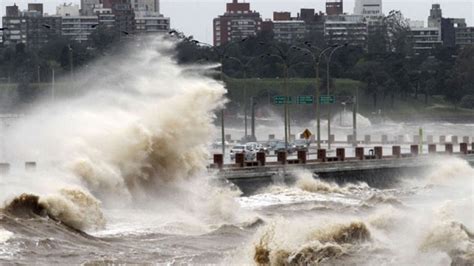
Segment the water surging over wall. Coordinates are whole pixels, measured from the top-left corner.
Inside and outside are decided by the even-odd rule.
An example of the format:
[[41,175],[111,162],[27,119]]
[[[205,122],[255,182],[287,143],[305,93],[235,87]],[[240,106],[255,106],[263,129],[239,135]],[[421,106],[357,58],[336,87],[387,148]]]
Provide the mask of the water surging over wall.
[[[208,184],[208,178],[201,175],[207,164],[208,153],[206,145],[212,137],[214,111],[224,107],[226,91],[221,83],[202,75],[190,73],[176,63],[172,58],[173,43],[160,37],[137,43],[131,43],[126,53],[102,59],[79,75],[75,90],[79,96],[73,99],[42,103],[33,108],[25,118],[13,124],[7,133],[6,150],[13,163],[22,163],[28,158],[38,160],[39,168],[36,173],[13,174],[5,179],[6,186],[2,186],[2,201],[10,200],[21,193],[32,193],[40,196],[39,201],[52,217],[66,221],[72,226],[82,229],[90,227],[80,224],[79,220],[86,220],[100,227],[104,222],[97,213],[92,218],[65,211],[70,210],[85,213],[86,206],[99,209],[99,202],[86,201],[81,195],[94,195],[107,205],[122,206],[133,204],[145,204],[151,199],[173,197],[176,201],[191,197],[202,197],[189,202],[199,201],[201,205],[194,203],[193,207],[213,208],[210,212],[227,208],[215,206],[204,195],[226,195],[227,192],[217,191]],[[224,203],[233,196],[220,196]],[[71,190],[70,186],[79,188],[84,191]],[[206,70],[197,68],[196,72],[201,73]]]

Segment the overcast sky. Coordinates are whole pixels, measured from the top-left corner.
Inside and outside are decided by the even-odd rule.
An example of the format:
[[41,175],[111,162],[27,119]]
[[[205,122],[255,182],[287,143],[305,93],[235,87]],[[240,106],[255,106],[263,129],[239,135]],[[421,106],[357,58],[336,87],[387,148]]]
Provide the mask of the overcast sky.
[[[171,26],[189,35],[193,35],[196,39],[207,42],[212,42],[212,19],[225,11],[225,3],[232,0],[161,0],[161,12],[166,16],[171,18]],[[401,10],[405,17],[415,20],[422,20],[426,22],[432,3],[440,3],[444,17],[466,18],[468,25],[473,25],[474,21],[474,0],[383,0],[383,10],[385,14],[392,10]],[[263,18],[271,18],[273,11],[291,11],[295,16],[300,8],[313,8],[324,11],[325,0],[246,0],[251,3],[251,9],[260,12]],[[3,16],[5,12],[5,6],[15,3],[20,6],[20,9],[25,9],[28,2],[44,3],[46,13],[55,14],[55,7],[62,3],[75,3],[79,4],[81,0],[0,0],[0,15]],[[344,0],[344,12],[349,13],[353,12],[354,0]]]

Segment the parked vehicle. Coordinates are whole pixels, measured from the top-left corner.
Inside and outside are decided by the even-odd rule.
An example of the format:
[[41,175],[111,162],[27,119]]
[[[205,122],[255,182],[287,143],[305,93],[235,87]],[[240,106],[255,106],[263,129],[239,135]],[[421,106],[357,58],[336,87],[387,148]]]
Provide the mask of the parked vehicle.
[[245,144],[246,145],[250,146],[252,150],[256,153],[257,152],[264,152],[268,154],[269,151],[268,150],[265,146],[259,143],[255,142],[250,142]]
[[251,145],[243,144],[245,145],[236,145],[230,149],[230,158],[231,160],[235,160],[235,154],[240,153],[244,153],[245,155],[245,160],[254,160],[256,156],[256,152],[253,149]]
[[296,150],[301,150],[308,151],[310,144],[310,142],[308,140],[304,139],[297,139],[293,144]]
[[294,153],[296,149],[294,145],[290,144],[286,145],[288,146],[286,148],[285,142],[278,142],[274,148],[273,149],[274,153],[277,154],[281,151],[285,151],[286,150],[288,154],[290,154]]

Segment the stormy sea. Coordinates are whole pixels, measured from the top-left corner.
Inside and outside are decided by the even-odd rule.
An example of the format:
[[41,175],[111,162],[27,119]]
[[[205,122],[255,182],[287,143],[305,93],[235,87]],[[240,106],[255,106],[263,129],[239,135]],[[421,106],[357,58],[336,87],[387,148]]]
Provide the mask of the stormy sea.
[[[158,38],[136,44],[120,57],[104,57],[78,75],[74,97],[40,102],[26,110],[26,115],[12,122],[2,130],[2,160],[11,164],[10,172],[0,175],[0,264],[181,264],[258,265],[474,265],[474,167],[460,157],[435,157],[440,162],[420,172],[398,176],[390,185],[374,187],[364,182],[333,183],[303,170],[294,174],[292,183],[277,182],[257,189],[252,194],[244,194],[234,185],[219,179],[215,173],[207,169],[211,152],[208,144],[217,137],[214,121],[216,111],[224,107],[227,101],[224,85],[205,74],[212,66],[178,66],[173,57],[174,41]],[[24,161],[37,161],[36,170],[25,170]],[[448,125],[443,129],[448,132],[456,125]],[[474,129],[474,125],[464,125],[467,130]]]

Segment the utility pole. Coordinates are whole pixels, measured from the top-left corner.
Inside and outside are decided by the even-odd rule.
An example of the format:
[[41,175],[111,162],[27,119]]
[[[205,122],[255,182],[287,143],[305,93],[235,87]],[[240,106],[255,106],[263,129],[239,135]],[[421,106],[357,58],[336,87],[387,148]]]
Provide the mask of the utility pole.
[[358,100],[358,88],[356,88],[356,93],[353,98],[353,146],[356,147],[357,147],[357,124]]
[[55,97],[55,70],[53,66],[52,71],[52,81],[51,94],[52,100],[54,103]]
[[252,115],[251,124],[251,129],[252,141],[256,141],[255,124],[255,107],[256,103],[254,97],[251,97],[251,117]]
[[[333,54],[339,49],[347,46],[347,44],[343,45],[340,45],[333,49],[331,52],[327,61],[327,96],[330,97],[330,64]],[[328,120],[328,150],[332,149],[331,148],[331,104],[329,104],[328,107],[328,112],[327,116]]]

